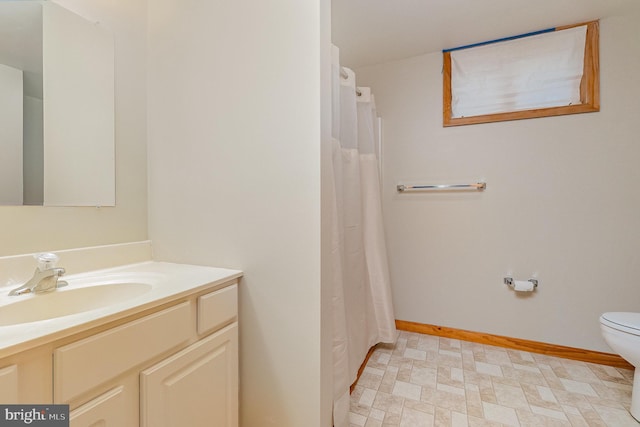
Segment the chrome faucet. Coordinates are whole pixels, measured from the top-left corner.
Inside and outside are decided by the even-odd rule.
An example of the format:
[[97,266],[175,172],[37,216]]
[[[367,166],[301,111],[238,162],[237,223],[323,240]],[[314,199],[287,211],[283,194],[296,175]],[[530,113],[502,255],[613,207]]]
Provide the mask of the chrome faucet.
[[38,265],[31,279],[21,286],[10,291],[9,296],[20,295],[27,293],[39,293],[48,292],[67,285],[67,282],[58,280],[59,277],[65,274],[65,268],[53,267],[59,258],[55,254],[47,253],[35,255],[38,261]]
[[58,277],[63,276],[65,272],[64,268],[51,268],[43,271],[36,269],[32,278],[23,285],[9,292],[9,296],[19,295],[30,292],[35,293],[48,292],[63,286],[66,286],[68,283],[64,281],[58,281]]

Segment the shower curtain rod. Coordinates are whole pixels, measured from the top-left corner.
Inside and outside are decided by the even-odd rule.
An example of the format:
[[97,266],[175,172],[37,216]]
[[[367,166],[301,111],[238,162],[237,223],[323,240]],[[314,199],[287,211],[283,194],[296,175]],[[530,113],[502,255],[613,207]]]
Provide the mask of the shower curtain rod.
[[[349,76],[348,75],[342,66],[341,68],[340,66],[340,76],[345,79],[348,79]],[[358,96],[362,96],[362,92],[356,87],[356,95]]]

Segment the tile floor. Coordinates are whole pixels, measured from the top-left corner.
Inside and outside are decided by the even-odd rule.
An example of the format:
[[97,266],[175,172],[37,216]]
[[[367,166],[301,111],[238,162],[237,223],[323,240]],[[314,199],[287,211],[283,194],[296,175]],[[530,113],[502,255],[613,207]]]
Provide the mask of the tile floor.
[[628,412],[632,387],[633,371],[462,341],[401,331],[396,345],[381,346],[375,350],[364,370],[351,396],[350,427],[398,426],[402,427],[455,426],[583,426],[640,427]]

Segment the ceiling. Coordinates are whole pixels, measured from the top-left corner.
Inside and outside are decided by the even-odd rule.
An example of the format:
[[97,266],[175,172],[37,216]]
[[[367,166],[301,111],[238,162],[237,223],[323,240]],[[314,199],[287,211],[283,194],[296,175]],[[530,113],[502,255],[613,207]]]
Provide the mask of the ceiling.
[[438,51],[443,49],[515,35],[557,26],[572,24],[640,11],[640,0],[332,0],[332,41],[340,50],[341,64],[353,68],[385,62]]

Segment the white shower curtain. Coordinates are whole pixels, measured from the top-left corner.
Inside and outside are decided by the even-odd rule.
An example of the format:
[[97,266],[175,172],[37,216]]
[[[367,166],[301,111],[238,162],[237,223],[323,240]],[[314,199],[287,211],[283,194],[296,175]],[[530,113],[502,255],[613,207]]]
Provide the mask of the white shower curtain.
[[[390,343],[395,342],[396,334],[382,217],[376,140],[377,120],[373,98],[368,88],[359,88],[361,95],[356,95],[355,76],[351,70],[339,66],[338,49],[333,47],[333,87],[332,192],[332,255],[333,305],[334,415],[334,427],[348,427],[349,397],[349,387],[355,381],[358,370],[372,346],[381,342]],[[348,77],[341,77],[342,70]]]

